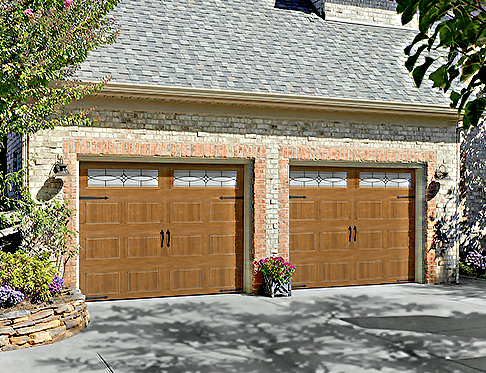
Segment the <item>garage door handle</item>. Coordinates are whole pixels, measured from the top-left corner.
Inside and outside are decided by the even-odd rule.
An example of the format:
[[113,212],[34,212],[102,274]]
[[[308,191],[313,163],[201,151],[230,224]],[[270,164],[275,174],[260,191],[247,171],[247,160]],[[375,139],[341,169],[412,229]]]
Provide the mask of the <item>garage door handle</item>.
[[358,227],[354,226],[354,233],[355,233],[354,237],[354,241],[358,240],[357,239],[357,228]]
[[166,233],[167,235],[167,247],[170,247],[170,232],[168,229]]
[[161,248],[163,248],[164,240],[164,231],[162,230],[160,231],[161,237]]
[[352,230],[351,226],[348,226],[349,234],[349,242],[351,242],[352,234]]

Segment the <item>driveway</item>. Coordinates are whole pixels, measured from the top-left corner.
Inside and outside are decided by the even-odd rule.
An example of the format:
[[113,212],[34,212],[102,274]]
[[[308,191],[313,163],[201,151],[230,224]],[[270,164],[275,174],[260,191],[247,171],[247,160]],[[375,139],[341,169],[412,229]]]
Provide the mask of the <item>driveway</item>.
[[459,285],[433,285],[407,284],[370,286],[293,291],[291,298],[267,298],[235,294],[89,303],[92,322],[88,328],[73,338],[51,345],[0,353],[0,372],[16,373],[95,372],[108,372],[97,359],[97,352],[119,373],[202,372],[419,372],[435,373],[460,372],[486,372],[486,282],[475,280],[465,280]]

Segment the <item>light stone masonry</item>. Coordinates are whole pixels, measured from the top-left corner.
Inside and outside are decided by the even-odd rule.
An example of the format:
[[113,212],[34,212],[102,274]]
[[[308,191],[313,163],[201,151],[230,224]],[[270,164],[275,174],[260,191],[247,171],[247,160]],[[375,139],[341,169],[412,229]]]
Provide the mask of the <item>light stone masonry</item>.
[[[239,117],[232,117],[208,115],[185,115],[151,112],[98,110],[93,113],[99,119],[94,127],[64,127],[42,132],[32,137],[29,143],[30,186],[33,196],[37,195],[49,176],[50,168],[55,162],[66,141],[85,141],[88,146],[92,138],[92,148],[99,154],[116,154],[110,146],[124,147],[123,155],[143,155],[139,147],[161,145],[169,146],[192,144],[243,146],[257,146],[266,149],[263,160],[265,181],[264,190],[264,230],[265,255],[280,253],[288,256],[288,227],[282,231],[282,214],[288,214],[288,199],[282,199],[282,172],[286,171],[288,178],[288,162],[293,159],[320,160],[348,160],[357,164],[365,161],[367,165],[382,162],[397,164],[424,164],[427,183],[431,183],[436,166],[444,164],[451,176],[451,181],[443,182],[438,196],[427,205],[427,219],[424,238],[427,250],[431,251],[433,236],[433,222],[444,214],[451,215],[457,207],[449,202],[451,195],[456,196],[454,185],[458,179],[457,140],[454,128],[423,127],[380,124],[376,125],[362,123]],[[458,249],[451,246],[434,274],[430,274],[430,279],[439,282],[448,281],[455,268],[454,260]],[[70,195],[75,201],[77,184],[77,165],[68,169],[73,175],[73,181],[64,193]],[[306,149],[310,156],[284,156],[283,149]],[[77,155],[94,154],[89,150],[77,150]],[[435,260],[432,254],[424,253],[431,260]]]

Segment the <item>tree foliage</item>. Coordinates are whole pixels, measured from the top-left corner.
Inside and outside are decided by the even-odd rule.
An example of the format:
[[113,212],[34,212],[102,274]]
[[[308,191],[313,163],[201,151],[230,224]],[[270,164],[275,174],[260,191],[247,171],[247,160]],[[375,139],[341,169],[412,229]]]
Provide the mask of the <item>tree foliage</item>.
[[84,113],[72,114],[63,113],[62,108],[66,105],[101,89],[106,81],[94,84],[82,84],[73,78],[81,63],[87,58],[89,52],[102,45],[112,43],[115,39],[119,27],[107,15],[121,0],[0,0],[0,138],[9,133],[20,135],[31,134],[43,129],[50,129],[57,125],[81,124],[88,122]]
[[486,19],[485,4],[478,0],[397,0],[397,12],[402,15],[402,24],[408,24],[418,12],[419,32],[409,46],[405,49],[405,53],[408,57],[406,64],[407,69],[411,72],[416,85],[420,86],[427,72],[433,70],[428,76],[433,82],[433,86],[450,93],[451,107],[458,109],[458,114],[462,116],[464,129],[477,124],[486,108],[486,68],[485,64],[486,52]]

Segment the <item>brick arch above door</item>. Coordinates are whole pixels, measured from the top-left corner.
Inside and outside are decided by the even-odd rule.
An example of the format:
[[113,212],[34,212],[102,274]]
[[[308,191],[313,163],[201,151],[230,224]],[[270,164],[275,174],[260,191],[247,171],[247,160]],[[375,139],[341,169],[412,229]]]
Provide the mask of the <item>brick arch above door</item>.
[[[265,182],[266,150],[265,146],[245,145],[197,144],[163,144],[155,142],[125,141],[109,139],[86,140],[77,138],[71,138],[63,140],[63,150],[64,160],[72,174],[64,179],[64,197],[72,207],[77,205],[77,187],[79,183],[79,175],[78,162],[80,158],[93,157],[121,157],[125,159],[129,158],[154,161],[162,161],[178,159],[221,160],[253,160],[253,201],[252,218],[253,222],[252,231],[252,254],[255,259],[262,258],[266,256],[265,241]],[[66,266],[65,278],[67,285],[78,285],[78,264],[76,259],[70,259]],[[76,213],[71,221],[70,228],[76,230],[78,225],[79,214]]]

